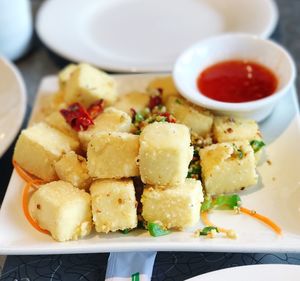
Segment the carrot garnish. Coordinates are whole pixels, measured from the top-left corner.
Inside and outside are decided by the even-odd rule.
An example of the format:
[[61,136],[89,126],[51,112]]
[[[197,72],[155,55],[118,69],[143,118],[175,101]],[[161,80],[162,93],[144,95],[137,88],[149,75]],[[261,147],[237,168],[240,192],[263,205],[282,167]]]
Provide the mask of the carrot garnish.
[[[201,207],[201,218],[203,222],[206,226],[216,226],[210,222],[207,215],[209,210],[217,209],[221,209],[234,210],[238,213],[243,213],[255,218],[259,220],[270,227],[276,234],[281,235],[282,231],[280,227],[268,218],[262,215],[241,206],[241,200],[239,196],[235,194],[231,195],[222,195],[215,197],[206,197]],[[222,228],[218,228],[218,231],[228,233],[228,230]]]
[[18,163],[14,160],[13,161],[13,165],[18,174],[24,181],[29,182],[37,181],[38,180],[42,182],[43,181],[34,176],[28,173],[20,167]]
[[219,233],[220,232],[227,234],[230,231],[224,228],[218,227],[209,220],[208,216],[208,212],[206,210],[205,212],[201,212],[200,215],[201,219],[205,226],[209,226],[216,227]]
[[37,230],[43,233],[48,234],[49,234],[49,231],[42,229],[37,223],[31,216],[28,209],[29,195],[31,187],[34,187],[36,190],[36,187],[32,185],[37,184],[37,182],[27,182],[25,186],[24,186],[22,198],[22,206],[24,214],[29,223]]
[[273,231],[279,235],[283,234],[281,229],[278,225],[268,218],[262,215],[257,213],[256,211],[250,210],[246,208],[242,207],[239,207],[240,212],[241,212],[255,218],[259,220],[270,227]]
[[37,230],[43,233],[48,234],[49,234],[49,231],[42,229],[34,220],[31,216],[29,212],[28,207],[30,192],[31,188],[38,189],[38,186],[45,183],[44,181],[32,175],[27,172],[22,168],[19,165],[14,159],[13,161],[13,165],[18,174],[26,183],[23,190],[22,199],[22,206],[23,212],[26,218],[31,225]]

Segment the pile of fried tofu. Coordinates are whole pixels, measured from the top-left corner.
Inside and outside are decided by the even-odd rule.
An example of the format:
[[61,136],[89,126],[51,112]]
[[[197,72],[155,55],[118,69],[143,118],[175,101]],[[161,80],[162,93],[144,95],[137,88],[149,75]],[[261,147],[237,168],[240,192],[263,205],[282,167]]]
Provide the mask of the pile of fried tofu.
[[[100,233],[105,233],[136,228],[138,222],[136,193],[133,178],[139,176],[144,186],[141,198],[142,207],[141,216],[145,222],[158,222],[168,229],[182,229],[195,225],[199,220],[201,203],[203,199],[203,188],[200,180],[186,178],[190,162],[193,157],[193,147],[191,143],[191,131],[203,137],[209,134],[213,135],[215,143],[201,149],[202,182],[207,194],[215,195],[237,191],[242,188],[256,184],[257,180],[255,154],[248,141],[260,138],[258,126],[254,121],[244,120],[236,120],[226,117],[216,117],[205,109],[193,106],[178,95],[170,77],[157,79],[149,85],[148,92],[156,88],[163,88],[163,101],[168,111],[176,117],[177,123],[157,122],[147,125],[139,135],[132,134],[130,107],[138,111],[147,106],[150,95],[134,92],[118,97],[118,86],[115,80],[105,73],[87,64],[67,66],[59,75],[60,90],[53,98],[51,107],[43,121],[34,124],[21,132],[16,145],[13,158],[27,172],[45,181],[31,197],[29,203],[30,214],[40,227],[49,231],[54,239],[58,241],[74,240],[87,236],[93,228]],[[85,107],[102,98],[106,105],[104,111],[94,120],[94,124],[84,131],[77,132],[72,129],[58,110],[78,101]]]

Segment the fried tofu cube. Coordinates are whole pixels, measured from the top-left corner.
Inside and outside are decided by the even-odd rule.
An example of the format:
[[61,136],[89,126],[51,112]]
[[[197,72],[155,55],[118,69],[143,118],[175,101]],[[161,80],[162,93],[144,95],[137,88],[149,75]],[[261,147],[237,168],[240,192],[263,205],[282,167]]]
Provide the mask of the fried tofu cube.
[[39,104],[39,110],[36,112],[34,112],[34,120],[42,121],[49,115],[54,112],[67,107],[67,105],[64,100],[63,92],[60,90],[55,93],[50,95],[43,95],[40,97]]
[[29,201],[29,211],[32,217],[38,224],[41,228],[49,231],[54,239],[61,242],[71,240],[76,240],[89,234],[92,226],[91,211],[91,202],[90,195],[82,190],[72,186],[71,184],[63,181],[56,181],[42,185],[32,196]]
[[59,178],[60,179],[70,183],[74,186],[81,189],[88,189],[92,181],[88,173],[86,159],[72,151],[69,152],[63,155],[61,159],[55,163],[55,170]]
[[233,141],[246,140],[250,141],[257,138],[256,137],[259,132],[259,128],[255,120],[234,118],[226,116],[216,116],[214,120],[213,128],[213,132],[214,138],[217,142],[229,142]]
[[106,108],[103,113],[97,116],[97,117],[94,121],[94,125],[90,126],[86,131],[80,131],[78,135],[83,149],[87,151],[88,144],[95,134],[99,132],[112,132],[116,131],[121,132],[129,132],[131,129],[131,117],[126,113],[112,107],[110,108]]
[[183,183],[188,173],[188,167],[193,155],[193,149],[190,145],[190,134],[189,130],[185,125],[170,123],[162,123],[156,122],[146,126],[143,130],[140,136],[139,165],[142,182],[153,185],[175,185]]
[[171,96],[173,96],[180,97],[180,96],[175,86],[172,76],[163,76],[155,79],[150,82],[147,88],[147,91],[151,94],[158,91],[161,93],[163,103],[166,103],[167,99]]
[[28,172],[46,181],[51,181],[57,179],[57,176],[54,167],[55,162],[60,159],[63,154],[73,150],[76,151],[79,149],[79,142],[44,123],[39,123],[22,131],[19,137],[15,147],[13,159],[24,169]]
[[53,112],[45,118],[45,122],[51,126],[52,127],[73,138],[77,140],[78,140],[78,133],[74,130],[72,128],[66,121],[65,119],[59,111],[54,111],[56,112]]
[[142,215],[147,222],[153,222],[157,221],[161,222],[164,227],[182,229],[195,225],[199,221],[200,215],[200,208],[203,197],[202,186],[200,181],[192,179],[185,179],[185,181],[179,185],[166,188],[166,187],[147,185],[144,190],[141,201],[143,206]]
[[127,179],[125,180],[96,180],[91,186],[90,190],[92,201],[92,207],[93,219],[95,226],[97,232],[102,232],[106,233],[110,232],[114,232],[118,230],[132,229],[137,226],[137,206],[134,186],[132,180]]
[[255,159],[253,150],[248,141],[236,141],[238,142],[233,142],[214,144],[206,147],[200,150],[200,162],[201,166],[203,183],[207,194],[214,195],[235,192],[250,186],[256,184],[258,178],[256,171]]
[[121,95],[113,106],[118,109],[125,112],[130,115],[132,114],[131,109],[133,109],[137,112],[141,111],[143,109],[148,105],[150,97],[148,94],[137,92],[132,92],[125,95]]
[[203,108],[196,106],[192,105],[182,98],[178,97],[170,96],[166,103],[167,111],[171,113],[175,117],[177,122],[185,125],[190,128],[192,132],[200,136],[205,136],[211,131],[213,122],[213,115],[207,110]]
[[104,99],[106,102],[106,104],[111,104],[116,101],[117,96],[116,83],[113,78],[104,72],[95,68],[90,65],[86,64],[80,64],[67,81],[65,87],[65,101],[69,104],[76,102],[78,102],[87,107],[94,102],[100,99]]
[[[218,142],[227,142],[243,140],[248,140],[251,144],[251,142],[256,140],[260,142],[263,142],[259,128],[257,123],[253,120],[248,119],[234,118],[226,116],[219,116],[214,119],[213,131],[214,139]],[[259,163],[261,158],[263,154],[264,149],[260,149],[254,152],[254,156],[255,154],[256,163]]]
[[87,154],[87,161],[89,173],[91,177],[102,179],[104,178],[117,179],[131,177],[139,175],[139,170],[137,164],[137,160],[139,148],[139,136],[127,133],[115,132],[101,132],[92,138],[88,145]]
[[58,75],[59,85],[61,90],[64,90],[67,82],[70,78],[73,72],[77,69],[77,65],[73,64],[69,64],[60,71]]

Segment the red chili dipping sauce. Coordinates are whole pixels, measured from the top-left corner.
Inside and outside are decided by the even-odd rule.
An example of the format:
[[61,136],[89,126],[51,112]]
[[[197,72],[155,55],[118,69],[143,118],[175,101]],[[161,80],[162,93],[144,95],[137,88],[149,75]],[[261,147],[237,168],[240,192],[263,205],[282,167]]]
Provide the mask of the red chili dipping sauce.
[[199,75],[197,79],[197,85],[202,94],[212,99],[219,101],[236,103],[253,101],[272,95],[275,91],[277,87],[278,81],[275,75],[266,67],[254,62],[238,60],[229,60],[231,61],[226,61],[215,64],[207,68],[202,72]]

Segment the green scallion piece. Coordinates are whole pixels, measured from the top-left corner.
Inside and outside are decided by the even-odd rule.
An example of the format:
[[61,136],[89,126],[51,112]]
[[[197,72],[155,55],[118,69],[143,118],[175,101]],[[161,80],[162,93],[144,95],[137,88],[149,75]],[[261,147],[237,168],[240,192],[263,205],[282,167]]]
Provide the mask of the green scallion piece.
[[135,122],[140,122],[144,120],[144,116],[140,113],[136,113],[135,118]]
[[204,201],[201,206],[201,212],[205,212],[208,211],[214,207],[212,198],[210,197],[206,197]]
[[130,229],[123,229],[125,230],[120,230],[123,234],[127,234],[132,230]]
[[151,236],[156,237],[162,236],[166,235],[170,233],[170,231],[163,229],[163,227],[157,223],[152,222],[148,222],[148,223],[147,227],[149,232]]
[[238,158],[241,159],[244,157],[244,154],[242,150],[238,149],[237,152]]
[[227,209],[232,210],[240,206],[241,202],[241,199],[239,195],[235,194],[233,195],[221,195],[217,197],[214,201],[213,205],[218,209]]
[[217,227],[212,226],[208,226],[204,228],[200,231],[199,235],[203,236],[207,236],[209,234],[214,230],[218,233],[219,233],[219,231]]
[[258,152],[261,148],[265,146],[265,143],[263,141],[257,140],[252,140],[251,142],[250,140],[250,145],[252,146],[254,153]]

